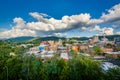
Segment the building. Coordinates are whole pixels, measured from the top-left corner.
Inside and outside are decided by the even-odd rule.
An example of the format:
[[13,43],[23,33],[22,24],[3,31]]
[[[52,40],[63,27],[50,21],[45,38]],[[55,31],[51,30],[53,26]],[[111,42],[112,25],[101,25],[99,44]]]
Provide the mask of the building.
[[72,48],[74,50],[77,52],[79,51],[79,46],[77,45],[73,45]]
[[114,51],[120,51],[120,37],[116,38],[114,40]]
[[115,38],[114,41],[115,46],[116,46],[120,45],[120,38]]
[[72,49],[72,44],[66,44],[67,51],[73,50]]
[[91,45],[93,45],[94,44],[94,40],[91,39],[90,38],[88,43]]
[[88,50],[89,46],[84,44],[85,45],[79,45],[79,50]]
[[69,59],[68,53],[60,53],[60,58],[64,59],[65,61]]
[[62,40],[60,39],[59,38],[58,45],[62,45]]
[[102,39],[101,37],[101,41],[108,41],[108,40],[104,35]]
[[99,42],[99,39],[97,35],[93,37],[93,41],[95,42]]
[[112,52],[113,52],[113,48],[104,48],[102,49],[103,53]]
[[56,51],[58,46],[58,43],[53,42],[55,41],[50,40],[48,41],[43,41],[39,44],[42,45],[47,45],[43,47],[45,48],[44,49],[48,51],[49,50],[51,50]]

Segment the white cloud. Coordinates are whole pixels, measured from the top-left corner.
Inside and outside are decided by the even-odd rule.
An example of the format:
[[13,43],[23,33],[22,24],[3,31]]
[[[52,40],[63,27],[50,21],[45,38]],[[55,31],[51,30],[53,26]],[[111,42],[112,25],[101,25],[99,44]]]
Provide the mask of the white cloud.
[[8,30],[5,28],[0,28],[0,32],[3,32]]
[[108,27],[99,28],[101,27],[97,25],[95,26],[93,27],[95,28],[91,28],[90,31],[98,31],[98,35],[113,35],[114,33],[114,29],[112,28],[106,28]]
[[100,27],[101,26],[95,25],[94,28],[91,28],[90,31],[100,31],[101,30]]
[[120,20],[120,4],[113,6],[112,8],[108,10],[108,14],[105,14],[105,13],[101,16],[101,20],[102,19],[106,22],[113,22],[119,20]]
[[86,24],[96,24],[94,23],[98,24],[103,22],[103,20],[101,19],[92,19]]
[[101,20],[104,20],[104,23],[107,23],[112,25],[114,29],[115,28],[120,28],[120,4],[118,4],[114,6],[110,9],[109,9],[107,14],[103,13],[102,17],[101,15]]
[[86,27],[81,27],[82,30],[86,30]]
[[17,17],[13,19],[13,22],[17,24],[14,26],[13,27],[17,29],[24,29],[25,27],[25,23],[26,23],[22,18],[18,17],[17,19]]
[[120,32],[116,32],[116,34],[120,35]]
[[104,30],[106,35],[113,35],[113,33],[114,29],[112,28],[105,28]]
[[64,37],[68,34],[64,33],[54,33],[54,36],[60,37]]
[[105,35],[103,34],[108,35],[113,35],[114,33],[114,29],[113,28],[109,28],[103,27],[105,28],[101,28],[100,32],[99,30],[99,35]]
[[1,32],[0,37],[3,38],[17,37],[24,36],[35,36],[36,34],[36,32],[31,30],[26,29],[20,30],[22,29],[16,29],[12,28],[12,30],[8,30],[8,31]]
[[[85,30],[90,27],[101,22],[101,20],[97,19],[91,19],[91,18],[90,14],[85,13],[85,14],[74,15],[70,16],[63,16],[61,20],[56,19],[52,18],[48,18],[47,19],[48,15],[41,13],[36,12],[33,12],[29,13],[32,17],[38,20],[39,21],[33,22],[27,22],[23,20],[23,19],[19,17],[17,19],[17,17],[13,19],[14,24],[15,23],[14,27],[13,25],[11,30],[8,30],[0,33],[0,37],[11,37],[26,36],[40,36],[55,35],[56,32],[57,33],[65,32],[73,29],[80,29],[81,31]],[[62,34],[57,34],[56,35],[60,35]]]
[[[13,25],[11,30],[7,30],[3,31],[0,32],[0,37],[10,37],[27,36],[39,36],[56,35],[62,35],[57,33],[61,33],[65,32],[75,29],[77,29],[81,31],[79,32],[84,31],[89,29],[91,31],[99,31],[103,32],[103,30],[106,35],[113,35],[113,30],[114,32],[113,27],[114,28],[116,28],[120,27],[120,4],[118,4],[114,6],[110,9],[109,9],[107,14],[104,13],[99,19],[92,19],[90,15],[90,14],[87,13],[83,14],[83,13],[76,15],[68,16],[66,15],[64,16],[59,20],[49,16],[46,14],[35,12],[30,12],[29,15],[30,15],[38,21],[36,21],[28,22],[19,17],[14,18],[13,21],[16,24],[14,25]],[[99,24],[109,24],[107,23],[111,24],[111,25],[113,28],[104,28],[100,28]]]

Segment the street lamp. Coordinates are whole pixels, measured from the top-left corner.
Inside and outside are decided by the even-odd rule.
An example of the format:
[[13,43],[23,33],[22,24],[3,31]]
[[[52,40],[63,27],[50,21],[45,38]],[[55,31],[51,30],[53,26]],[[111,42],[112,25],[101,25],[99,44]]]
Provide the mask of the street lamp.
[[7,73],[7,80],[8,80],[8,67],[6,66],[2,69],[5,69],[6,67]]

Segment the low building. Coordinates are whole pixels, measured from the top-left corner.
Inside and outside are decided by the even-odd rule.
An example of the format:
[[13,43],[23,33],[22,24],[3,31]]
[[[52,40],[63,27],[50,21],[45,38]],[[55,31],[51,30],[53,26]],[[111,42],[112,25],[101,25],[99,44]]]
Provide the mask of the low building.
[[90,39],[89,40],[89,44],[92,45],[94,44],[94,40]]
[[108,52],[104,55],[106,55],[106,57],[112,58],[116,58],[120,57],[120,51],[118,52]]
[[79,46],[77,45],[73,45],[72,48],[74,50],[77,52],[79,51]]
[[102,49],[103,53],[112,52],[113,52],[113,48],[104,48]]
[[10,56],[15,56],[17,55],[13,52],[10,52]]
[[61,58],[65,60],[68,60],[69,58],[68,53],[61,53],[60,55],[60,59]]
[[79,45],[79,50],[86,50],[90,47],[88,45]]
[[96,34],[93,38],[94,43],[95,42],[99,42],[99,39],[97,35]]
[[30,51],[40,51],[38,45],[37,47],[33,47],[28,50]]
[[73,50],[72,49],[72,44],[66,44],[67,51]]

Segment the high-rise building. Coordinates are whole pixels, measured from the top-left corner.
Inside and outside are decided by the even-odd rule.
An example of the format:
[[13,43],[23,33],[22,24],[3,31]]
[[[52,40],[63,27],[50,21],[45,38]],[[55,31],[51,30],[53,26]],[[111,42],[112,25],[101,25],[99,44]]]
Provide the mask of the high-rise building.
[[96,34],[93,38],[94,43],[95,42],[99,42],[99,39],[97,35]]
[[115,46],[116,46],[120,45],[120,36],[119,38],[115,38],[114,41]]
[[120,36],[119,38],[115,38],[114,41],[114,51],[120,51],[120,47],[119,49],[120,45]]

